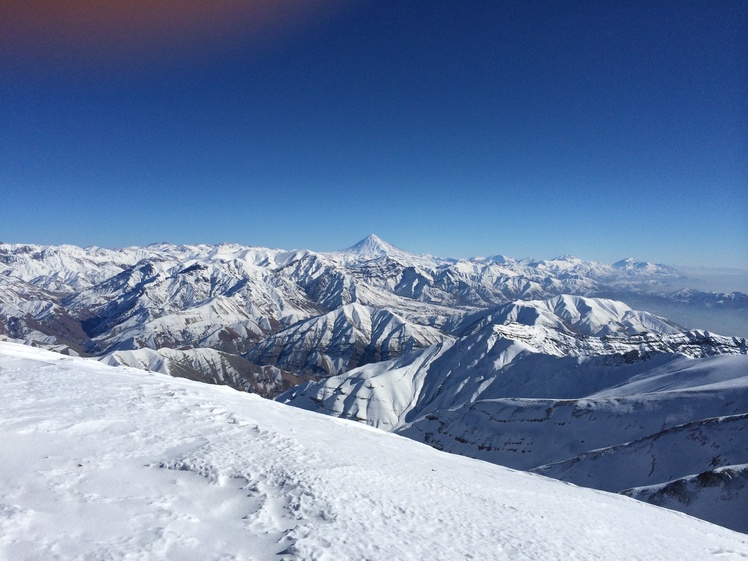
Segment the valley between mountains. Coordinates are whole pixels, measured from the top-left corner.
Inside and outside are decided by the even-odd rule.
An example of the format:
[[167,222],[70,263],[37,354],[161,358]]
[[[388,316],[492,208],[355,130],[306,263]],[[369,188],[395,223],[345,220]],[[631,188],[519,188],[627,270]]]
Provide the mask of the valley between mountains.
[[[183,246],[164,244],[118,249],[0,244],[0,336],[5,340],[121,366],[232,387],[299,408],[356,421],[427,444],[434,448],[600,490],[619,493],[748,533],[748,340],[712,327],[736,324],[722,320],[748,317],[748,296],[741,292],[713,292],[684,288],[684,274],[672,267],[626,259],[610,266],[567,256],[543,261],[498,256],[458,260],[411,254],[371,235],[348,249],[326,253],[246,247],[232,244]],[[683,325],[683,319],[635,309],[627,303],[644,301],[659,309],[685,309],[704,325]]]

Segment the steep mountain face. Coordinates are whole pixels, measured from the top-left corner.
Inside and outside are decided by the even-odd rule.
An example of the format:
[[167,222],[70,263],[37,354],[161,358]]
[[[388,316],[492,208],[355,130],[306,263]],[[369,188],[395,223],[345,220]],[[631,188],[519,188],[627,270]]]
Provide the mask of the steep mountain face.
[[71,296],[65,303],[74,313],[83,318],[82,325],[92,339],[93,352],[123,349],[175,347],[187,345],[242,351],[251,343],[272,330],[319,311],[294,284],[275,277],[266,270],[241,259],[223,259],[215,262],[141,262],[106,282]]
[[179,350],[163,348],[158,350],[140,349],[129,351],[116,351],[102,357],[99,361],[112,366],[127,366],[217,385],[227,385],[237,390],[255,393],[264,397],[270,397],[301,383],[305,379],[272,366],[261,366],[250,362],[236,355],[205,348]]
[[30,343],[75,349],[76,354],[81,353],[89,338],[83,329],[80,322],[69,313],[58,301],[58,295],[19,279],[13,279],[0,275],[0,336],[26,341]]
[[357,304],[349,304],[329,313],[297,323],[264,339],[248,353],[248,357],[259,364],[272,364],[289,371],[315,376],[328,376],[343,373],[361,364],[380,362],[442,341],[449,338],[436,329],[412,323],[386,310],[379,310]]

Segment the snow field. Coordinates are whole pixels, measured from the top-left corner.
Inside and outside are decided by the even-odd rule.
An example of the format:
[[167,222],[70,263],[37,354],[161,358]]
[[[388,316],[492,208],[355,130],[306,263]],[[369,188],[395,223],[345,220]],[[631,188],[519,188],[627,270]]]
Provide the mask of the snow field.
[[748,557],[748,537],[692,518],[622,497],[564,484],[538,476],[443,453],[401,437],[347,421],[316,415],[232,390],[59,355],[8,343],[0,343],[0,390],[4,398],[0,414],[0,560],[138,560],[403,559],[501,559],[524,560],[571,559],[743,559]]

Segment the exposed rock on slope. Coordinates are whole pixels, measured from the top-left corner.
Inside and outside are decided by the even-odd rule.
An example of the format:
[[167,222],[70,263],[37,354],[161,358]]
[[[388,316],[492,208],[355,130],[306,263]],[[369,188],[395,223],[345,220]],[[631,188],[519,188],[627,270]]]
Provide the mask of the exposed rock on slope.
[[179,350],[163,348],[157,351],[150,349],[140,349],[129,351],[117,351],[100,358],[101,362],[113,366],[127,366],[213,384],[228,385],[238,390],[251,392],[266,397],[275,395],[304,381],[298,376],[271,366],[258,366],[236,355],[210,349],[191,349]]
[[264,339],[249,352],[248,357],[259,364],[272,364],[289,371],[318,376],[327,376],[342,373],[363,364],[384,361],[449,338],[438,330],[410,322],[386,310],[378,310],[357,304],[349,304],[334,311],[293,325]]
[[633,488],[621,492],[621,494],[656,505],[685,513],[743,533],[748,533],[748,521],[745,514],[748,505],[748,463],[712,469],[696,474],[673,480],[663,484]]

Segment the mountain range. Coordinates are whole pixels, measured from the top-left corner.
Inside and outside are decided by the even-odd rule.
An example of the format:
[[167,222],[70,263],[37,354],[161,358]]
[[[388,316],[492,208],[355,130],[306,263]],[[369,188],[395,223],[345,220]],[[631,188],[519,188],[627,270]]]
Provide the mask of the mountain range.
[[[748,310],[748,296],[740,292],[718,293],[681,288],[677,269],[628,259],[609,266],[568,256],[550,260],[517,260],[502,256],[457,260],[410,254],[371,235],[350,248],[338,252],[320,253],[304,250],[289,251],[247,247],[232,244],[181,246],[164,244],[116,249],[0,243],[0,327],[5,337],[67,347],[80,355],[98,356],[118,350],[173,348],[209,348],[244,355],[264,338],[301,321],[316,318],[352,303],[390,312],[413,324],[447,330],[455,317],[518,300],[544,299],[565,294],[626,300],[645,297],[658,303],[687,304],[713,322],[719,313]],[[707,324],[688,326],[709,329]]]
[[[551,260],[515,259],[501,255],[460,260],[413,254],[371,235],[348,249],[335,252],[289,251],[227,244],[191,246],[164,244],[116,249],[0,244],[0,338],[73,355],[93,357],[109,365],[130,366],[256,393],[293,406],[362,422],[451,452],[637,498],[693,514],[745,532],[746,491],[748,389],[748,343],[741,337],[718,334],[690,321],[695,317],[717,326],[727,315],[746,317],[748,296],[740,292],[713,292],[684,287],[685,275],[673,267],[627,259],[608,265],[566,256]],[[660,307],[688,308],[688,324],[632,308],[627,302],[644,301]]]

